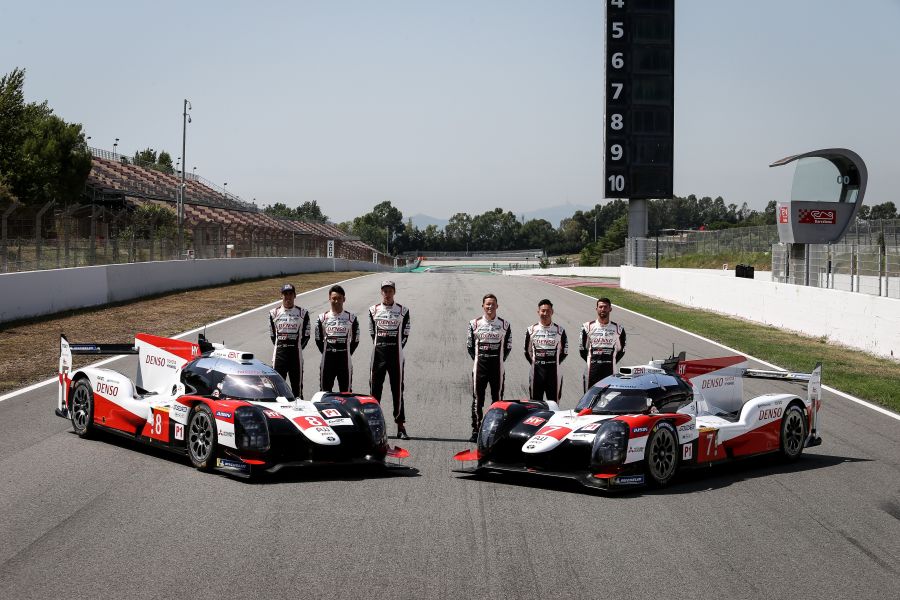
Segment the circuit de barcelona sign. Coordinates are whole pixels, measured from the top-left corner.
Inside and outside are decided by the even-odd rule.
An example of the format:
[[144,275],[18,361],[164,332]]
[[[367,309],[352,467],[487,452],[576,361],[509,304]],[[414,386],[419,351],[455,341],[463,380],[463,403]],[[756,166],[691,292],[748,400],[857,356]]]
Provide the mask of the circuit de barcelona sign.
[[780,241],[786,243],[818,244],[838,241],[847,230],[863,201],[867,178],[867,172],[864,162],[856,153],[846,149],[835,148],[819,150],[787,157],[773,163],[771,167],[781,166],[797,161],[789,202],[778,202],[776,217]]

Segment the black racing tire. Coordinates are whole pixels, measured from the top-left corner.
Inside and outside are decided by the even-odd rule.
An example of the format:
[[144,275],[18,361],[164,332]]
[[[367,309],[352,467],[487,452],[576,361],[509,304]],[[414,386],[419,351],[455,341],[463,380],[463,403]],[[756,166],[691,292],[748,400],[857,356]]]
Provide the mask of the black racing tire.
[[69,400],[69,412],[74,432],[82,438],[90,437],[94,433],[95,429],[93,422],[94,416],[94,395],[89,380],[83,377],[74,383]]
[[670,423],[663,421],[656,424],[650,432],[645,452],[645,463],[646,473],[650,484],[658,487],[662,487],[668,484],[677,472],[681,453],[676,430]]
[[800,457],[804,448],[807,436],[807,422],[803,411],[798,405],[794,404],[786,409],[782,416],[780,431],[780,452],[783,458],[788,461],[793,461]]
[[205,404],[199,404],[192,412],[188,420],[188,425],[186,435],[187,452],[192,465],[198,469],[206,471],[212,470],[215,466],[218,451],[217,444],[217,429],[212,412]]

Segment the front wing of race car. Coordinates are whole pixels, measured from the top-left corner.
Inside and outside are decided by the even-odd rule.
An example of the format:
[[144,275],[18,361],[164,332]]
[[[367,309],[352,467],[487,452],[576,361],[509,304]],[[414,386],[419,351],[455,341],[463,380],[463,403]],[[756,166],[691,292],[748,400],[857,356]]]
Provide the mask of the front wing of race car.
[[[273,473],[289,468],[343,465],[361,465],[386,466],[410,456],[407,450],[388,445],[382,415],[378,403],[370,397],[350,394],[319,394],[316,401],[275,404],[227,401],[204,401],[214,407],[218,449],[213,468],[240,477],[248,477],[262,472]],[[183,416],[186,428],[191,427]]]
[[585,470],[579,471],[568,471],[527,465],[523,463],[500,462],[482,458],[477,449],[460,451],[453,458],[459,465],[452,469],[453,472],[475,475],[485,473],[496,472],[535,475],[553,478],[565,479],[577,482],[586,487],[609,491],[621,490],[641,486],[647,482],[645,476],[642,472],[630,473],[605,473],[593,474]]

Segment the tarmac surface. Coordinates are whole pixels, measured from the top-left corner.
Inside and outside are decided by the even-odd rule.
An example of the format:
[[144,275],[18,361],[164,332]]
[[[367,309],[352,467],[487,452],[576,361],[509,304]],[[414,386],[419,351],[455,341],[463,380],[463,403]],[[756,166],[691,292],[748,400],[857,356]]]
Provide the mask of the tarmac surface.
[[[514,351],[507,363],[506,398],[523,397],[527,389],[527,364],[523,355],[524,329],[536,320],[537,300],[548,296],[570,338],[570,359],[564,363],[563,408],[572,408],[581,394],[581,368],[577,347],[580,323],[595,317],[594,300],[535,279],[464,273],[396,274],[397,301],[410,307],[413,329],[407,349],[406,384],[407,427],[414,439],[399,443],[412,453],[404,467],[383,472],[333,470],[288,472],[255,484],[193,470],[187,459],[110,437],[84,441],[72,433],[70,423],[55,416],[56,387],[48,385],[0,403],[0,598],[98,597],[289,598],[629,598],[653,594],[671,598],[900,598],[900,422],[826,392],[819,422],[824,443],[788,466],[768,457],[680,476],[669,488],[608,496],[565,481],[509,476],[479,478],[451,473],[453,453],[469,447],[471,362],[465,349],[466,321],[480,314],[481,295],[490,291],[499,296],[500,314],[514,325]],[[623,364],[639,364],[684,349],[690,358],[731,354],[715,345],[627,311],[614,309],[612,318],[625,326],[629,339]],[[271,358],[266,311],[260,310],[209,328],[208,339]],[[364,317],[367,307],[379,300],[380,274],[345,282],[348,309]],[[356,391],[368,391],[369,337],[365,336],[354,357]],[[312,341],[305,351],[307,398],[316,387],[319,355]],[[325,310],[326,290],[299,295],[298,302],[315,313]],[[108,365],[134,377],[133,357]],[[749,382],[763,391],[795,388],[779,383]]]

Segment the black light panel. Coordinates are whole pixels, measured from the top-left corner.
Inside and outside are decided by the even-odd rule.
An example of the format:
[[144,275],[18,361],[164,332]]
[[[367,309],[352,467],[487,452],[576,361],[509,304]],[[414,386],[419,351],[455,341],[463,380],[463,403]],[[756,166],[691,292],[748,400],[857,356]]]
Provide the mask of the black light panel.
[[655,199],[673,197],[674,45],[674,0],[607,0],[606,39],[605,174],[605,198]]

